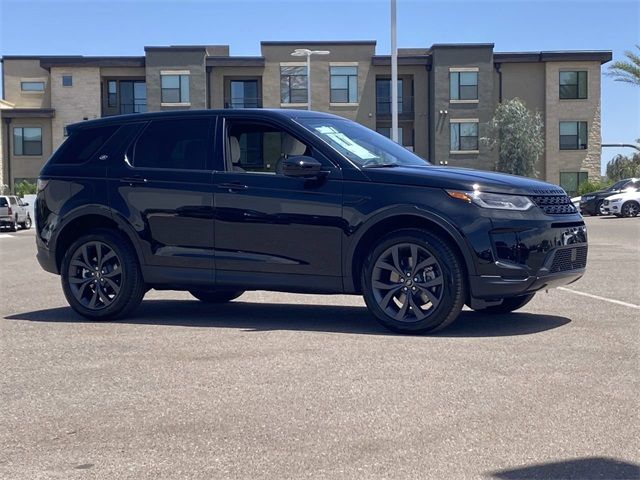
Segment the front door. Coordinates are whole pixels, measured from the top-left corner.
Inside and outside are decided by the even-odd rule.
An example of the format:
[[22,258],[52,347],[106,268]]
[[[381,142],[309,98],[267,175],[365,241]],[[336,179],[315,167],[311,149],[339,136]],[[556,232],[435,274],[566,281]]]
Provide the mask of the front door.
[[[298,277],[300,289],[314,277],[319,285],[337,285],[341,284],[342,194],[341,171],[311,146],[299,140],[294,133],[280,126],[257,119],[230,116],[220,128],[218,149],[223,152],[224,163],[214,174],[215,233],[216,255],[216,278],[219,283],[233,283],[234,279],[268,280],[273,285],[291,288],[290,282]],[[286,156],[311,155],[326,166],[326,178],[312,179],[288,177],[282,174],[282,162]]]
[[173,272],[166,270],[168,274],[177,275],[179,270],[192,270],[195,276],[213,281],[213,205],[211,160],[212,156],[214,121],[211,116],[153,120],[142,126],[143,130],[129,147],[122,159],[110,159],[109,164],[110,206],[133,226],[140,240],[145,264],[150,267],[175,268]]

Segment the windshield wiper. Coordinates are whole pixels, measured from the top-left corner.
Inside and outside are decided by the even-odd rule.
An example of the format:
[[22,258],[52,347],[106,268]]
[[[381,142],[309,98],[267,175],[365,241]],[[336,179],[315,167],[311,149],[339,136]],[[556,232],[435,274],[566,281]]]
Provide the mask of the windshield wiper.
[[378,164],[371,164],[363,166],[363,168],[388,168],[399,167],[402,165],[395,163],[382,163]]

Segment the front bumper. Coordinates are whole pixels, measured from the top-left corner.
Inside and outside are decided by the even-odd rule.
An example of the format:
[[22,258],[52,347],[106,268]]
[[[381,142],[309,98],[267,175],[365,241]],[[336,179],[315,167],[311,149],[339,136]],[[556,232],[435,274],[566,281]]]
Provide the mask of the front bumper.
[[37,238],[36,241],[37,252],[36,255],[37,260],[40,265],[45,271],[56,274],[60,274],[57,267],[57,262],[55,256],[52,251],[47,248],[42,242],[41,240]]
[[596,210],[597,209],[598,199],[594,198],[586,201],[581,201],[579,205],[580,211],[583,214],[594,215],[598,213]]

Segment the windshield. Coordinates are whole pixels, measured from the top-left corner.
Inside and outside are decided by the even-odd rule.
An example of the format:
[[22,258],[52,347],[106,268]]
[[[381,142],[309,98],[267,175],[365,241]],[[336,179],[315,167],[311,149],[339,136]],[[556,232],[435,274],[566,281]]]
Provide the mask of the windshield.
[[348,120],[328,118],[298,118],[298,122],[310,130],[316,135],[340,153],[356,164],[361,167],[425,166],[430,163],[382,135],[354,122]]

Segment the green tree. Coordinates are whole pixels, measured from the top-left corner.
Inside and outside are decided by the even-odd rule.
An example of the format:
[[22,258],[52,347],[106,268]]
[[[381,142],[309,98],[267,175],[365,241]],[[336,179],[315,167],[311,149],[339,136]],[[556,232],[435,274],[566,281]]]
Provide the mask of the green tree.
[[615,81],[630,83],[637,86],[640,86],[640,45],[635,45],[638,52],[637,54],[630,50],[623,52],[629,61],[618,60],[612,63],[609,68],[607,75],[613,77]]
[[639,152],[632,155],[626,156],[620,154],[615,156],[614,158],[607,163],[606,172],[607,176],[610,180],[615,181],[626,178],[640,177],[640,152]]
[[536,175],[536,164],[544,149],[543,124],[540,114],[531,112],[518,97],[498,104],[493,118],[488,125],[487,137],[482,138],[483,142],[492,148],[498,147],[499,151],[498,159],[495,165],[495,171],[531,177]]

